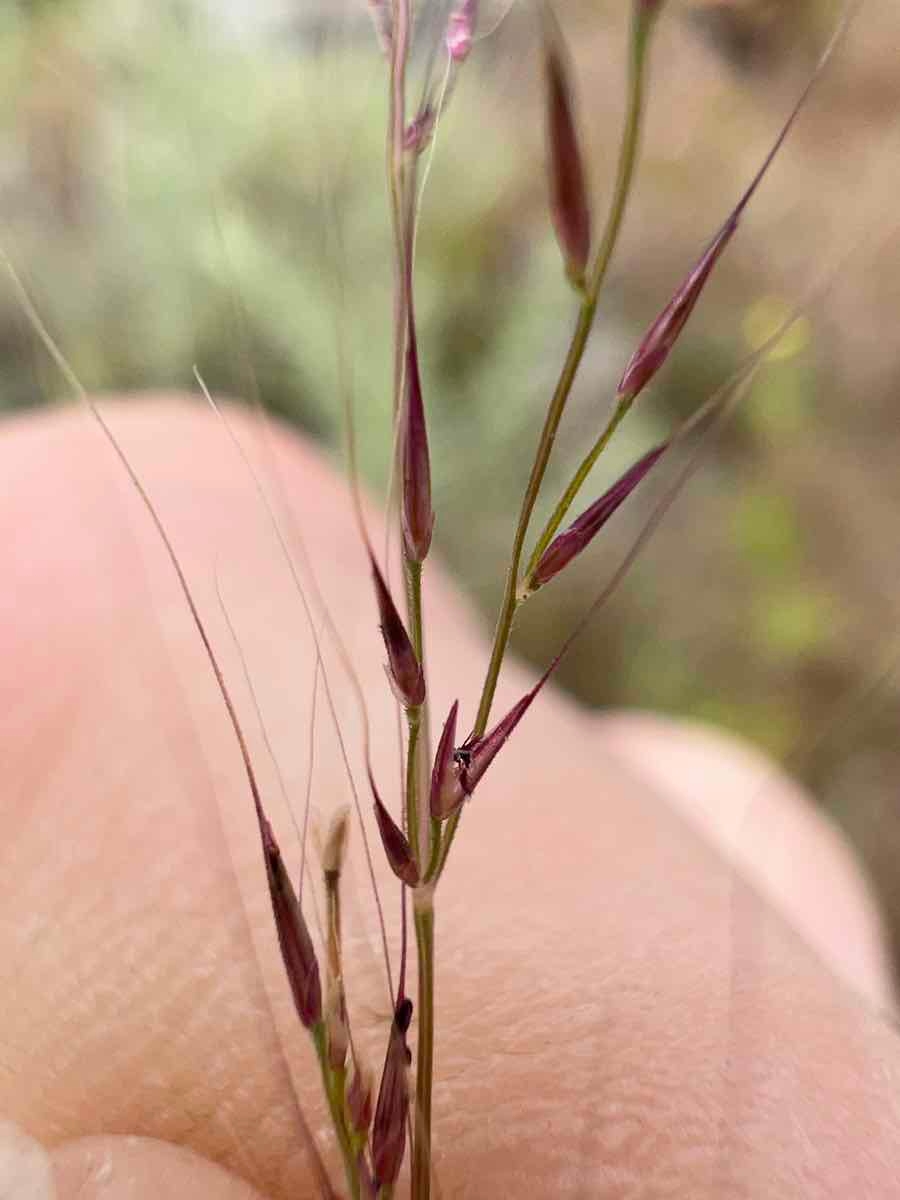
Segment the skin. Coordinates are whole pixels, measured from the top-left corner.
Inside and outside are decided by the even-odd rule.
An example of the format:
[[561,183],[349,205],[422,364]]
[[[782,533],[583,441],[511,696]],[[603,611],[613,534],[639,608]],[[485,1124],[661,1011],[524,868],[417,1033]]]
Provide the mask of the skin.
[[[789,781],[750,752],[711,733],[636,713],[594,717],[547,690],[489,772],[466,812],[438,901],[438,1048],[435,1114],[437,1176],[443,1197],[888,1197],[900,1188],[900,1047],[889,1015],[894,1003],[877,914],[849,851]],[[318,1194],[297,1122],[297,1103],[320,1134],[325,1129],[312,1053],[292,1011],[280,966],[247,784],[222,704],[159,541],[99,431],[80,409],[7,421],[0,437],[0,760],[4,764],[0,812],[9,834],[0,846],[0,1116],[15,1124],[0,1128],[0,1178],[30,1179],[16,1194],[87,1200],[302,1198]],[[285,858],[297,870],[299,847],[216,594],[216,574],[257,689],[268,732],[296,811],[302,814],[315,657],[307,625],[254,488],[215,416],[174,396],[102,404],[175,543],[231,685]],[[397,812],[396,731],[365,567],[344,486],[310,445],[277,430],[271,445],[288,499],[367,697],[376,775],[388,804]],[[387,1038],[388,995],[358,828],[354,828],[345,876],[345,970],[356,1043],[377,1074]],[[436,724],[459,695],[463,725],[471,717],[487,647],[473,617],[435,563],[426,572],[429,667]],[[313,837],[350,795],[321,693],[313,792]],[[360,718],[347,677],[330,647],[325,664],[356,775],[360,777]],[[396,969],[398,896],[374,846]],[[528,687],[534,675],[511,663],[498,694],[498,716]],[[234,418],[254,458],[265,461],[257,425]],[[304,887],[319,882],[313,852]]]

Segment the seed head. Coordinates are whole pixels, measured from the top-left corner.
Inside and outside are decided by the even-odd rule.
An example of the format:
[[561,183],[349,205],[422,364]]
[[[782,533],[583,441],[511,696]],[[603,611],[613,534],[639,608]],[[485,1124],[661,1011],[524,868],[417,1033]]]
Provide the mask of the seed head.
[[422,393],[415,323],[410,315],[406,360],[405,398],[401,416],[400,449],[402,468],[402,522],[405,550],[411,561],[422,563],[427,555],[431,542],[434,520],[431,497],[430,458]]
[[535,590],[549,581],[589,545],[591,541],[651,469],[668,447],[668,443],[664,443],[649,452],[640,459],[615,483],[580,515],[569,527],[555,538],[544,552],[528,582],[529,591]]
[[381,800],[371,771],[369,771],[369,779],[374,801],[375,813],[380,835],[388,862],[395,875],[410,887],[417,887],[420,878],[419,871],[408,840],[402,831],[390,815]]
[[436,820],[443,820],[449,817],[464,800],[465,794],[460,775],[460,767],[454,756],[458,706],[458,701],[454,701],[446,721],[437,748],[432,773],[430,797],[430,809],[432,817]]
[[298,901],[282,859],[271,825],[264,817],[259,816],[270,895],[281,953],[297,1012],[303,1025],[309,1029],[322,1020],[322,1002],[319,969],[311,938]]
[[420,706],[425,700],[425,684],[424,675],[411,641],[379,568],[370,549],[369,557],[379,611],[381,629],[388,657],[387,669],[389,681],[399,701],[407,708]]
[[546,3],[542,8],[546,89],[546,127],[551,215],[559,244],[565,260],[568,273],[576,284],[583,284],[591,247],[591,221],[585,177],[574,112],[574,91],[571,81],[571,70],[561,32],[549,7]]

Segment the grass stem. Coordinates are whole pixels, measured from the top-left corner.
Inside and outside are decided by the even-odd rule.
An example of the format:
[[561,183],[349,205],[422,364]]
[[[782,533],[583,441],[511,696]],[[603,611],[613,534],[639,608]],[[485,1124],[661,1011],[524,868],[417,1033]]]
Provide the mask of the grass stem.
[[354,1150],[353,1140],[346,1121],[344,1099],[346,1072],[344,1068],[333,1070],[328,1061],[327,1035],[325,1023],[320,1020],[311,1030],[322,1076],[323,1087],[343,1160],[351,1200],[360,1200],[360,1181],[357,1156]]
[[434,1039],[434,909],[430,893],[427,899],[414,898],[414,921],[417,947],[418,981],[416,1076],[412,1170],[412,1200],[430,1200],[431,1184],[431,1139]]

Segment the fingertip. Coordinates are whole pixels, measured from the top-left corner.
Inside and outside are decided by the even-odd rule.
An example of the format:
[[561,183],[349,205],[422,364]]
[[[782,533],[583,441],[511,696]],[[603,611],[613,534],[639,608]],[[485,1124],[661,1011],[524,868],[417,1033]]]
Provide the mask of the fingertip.
[[652,785],[669,804],[761,893],[843,982],[880,1012],[896,1012],[897,1000],[883,917],[861,863],[851,845],[815,804],[809,794],[781,768],[741,738],[689,721],[636,711],[608,714],[597,721],[607,748],[639,778]]
[[105,1135],[81,1138],[64,1143],[52,1151],[52,1164],[56,1190],[54,1200],[262,1200],[261,1193],[220,1166],[183,1147],[149,1138]]
[[0,1121],[0,1199],[7,1200],[56,1200],[51,1160],[45,1149],[18,1126],[10,1122]]

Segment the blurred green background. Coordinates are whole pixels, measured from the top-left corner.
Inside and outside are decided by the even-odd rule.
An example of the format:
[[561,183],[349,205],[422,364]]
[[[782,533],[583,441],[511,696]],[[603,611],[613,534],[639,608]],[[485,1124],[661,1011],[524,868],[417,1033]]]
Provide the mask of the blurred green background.
[[[590,705],[644,706],[712,721],[744,735],[789,764],[856,841],[882,893],[900,949],[900,693],[892,658],[898,652],[900,292],[897,216],[900,12],[893,0],[869,1],[754,205],[663,375],[641,400],[586,490],[586,499],[715,389],[830,263],[833,277],[768,367],[630,577],[564,669],[565,683]],[[92,389],[192,388],[195,362],[213,390],[248,397],[257,387],[266,404],[331,445],[340,443],[339,376],[352,380],[363,470],[374,487],[384,486],[388,458],[391,256],[383,172],[385,76],[363,0],[116,0],[25,0],[0,6],[0,215],[3,244],[84,383]],[[422,220],[417,279],[422,359],[434,459],[438,547],[491,621],[514,517],[547,399],[575,317],[546,214],[539,66],[533,9],[522,2],[473,50],[442,126]],[[809,72],[837,10],[831,0],[669,0],[656,37],[645,148],[630,211],[599,319],[550,472],[551,498],[601,423],[628,352],[749,180]],[[622,113],[626,4],[563,0],[557,7],[577,65],[580,114],[598,214],[608,199]],[[516,631],[518,651],[542,664],[634,538],[659,491],[648,485],[610,526],[600,548],[528,607]],[[60,394],[60,384],[8,288],[0,290],[0,408],[42,405]],[[439,35],[440,0],[422,7],[421,59]],[[482,0],[483,31],[505,14],[500,0]]]

